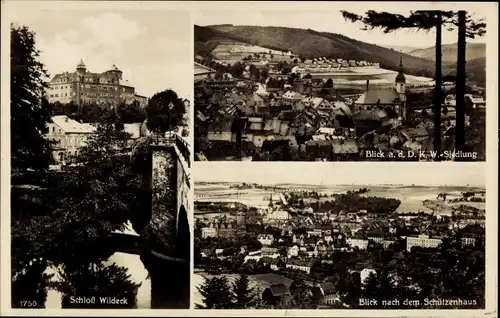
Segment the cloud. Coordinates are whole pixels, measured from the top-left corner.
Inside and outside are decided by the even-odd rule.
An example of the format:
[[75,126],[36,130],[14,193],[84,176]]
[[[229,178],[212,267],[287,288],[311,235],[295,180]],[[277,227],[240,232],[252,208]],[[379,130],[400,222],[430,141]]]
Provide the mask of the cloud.
[[124,48],[127,43],[146,33],[147,29],[135,21],[126,19],[122,15],[115,13],[103,13],[98,15],[85,17],[81,21],[80,25],[74,28],[61,31],[51,38],[38,36],[37,44],[41,51],[41,59],[47,67],[51,76],[62,71],[72,71],[81,58],[83,59],[90,71],[101,71],[108,68],[114,63],[123,58],[126,54]]
[[137,22],[126,19],[121,15],[117,13],[104,13],[98,16],[93,16],[84,18],[82,23],[83,27],[91,33],[91,37],[99,43],[106,45],[117,47],[121,47],[124,41],[133,40],[142,33],[146,32],[146,28],[140,26]]
[[149,64],[141,65],[133,69],[133,79],[134,83],[141,83],[136,88],[138,94],[144,95],[150,97],[156,93],[168,89],[172,89],[182,98],[192,98],[193,92],[193,70],[192,61],[188,64],[184,63],[166,65],[164,64]]

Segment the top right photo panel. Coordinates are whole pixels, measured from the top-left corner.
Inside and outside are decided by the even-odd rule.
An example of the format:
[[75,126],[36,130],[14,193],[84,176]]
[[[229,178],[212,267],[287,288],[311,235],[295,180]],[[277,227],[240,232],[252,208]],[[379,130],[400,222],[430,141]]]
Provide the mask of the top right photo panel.
[[194,13],[195,161],[486,161],[486,13],[469,11],[399,10],[397,6],[374,10],[355,8],[320,10],[304,3],[304,10],[248,10],[232,11],[210,10]]

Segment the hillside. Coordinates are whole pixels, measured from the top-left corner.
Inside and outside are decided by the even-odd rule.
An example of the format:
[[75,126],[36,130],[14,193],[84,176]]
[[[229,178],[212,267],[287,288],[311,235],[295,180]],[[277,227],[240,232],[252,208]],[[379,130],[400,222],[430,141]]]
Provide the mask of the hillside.
[[[486,57],[486,43],[467,43],[466,56],[467,61],[479,59]],[[457,59],[457,44],[452,44],[442,45],[442,58],[443,62],[456,63]],[[413,56],[431,60],[435,61],[435,47],[432,47],[424,49],[419,49],[407,53]]]
[[194,47],[195,55],[201,55],[203,56],[209,54],[218,44],[226,42],[239,43],[246,43],[245,40],[233,35],[218,31],[212,28],[195,25],[194,34],[195,40]]
[[[195,26],[195,54],[206,55],[212,51],[219,43],[236,42],[251,44],[283,51],[291,51],[303,58],[323,57],[362,60],[380,63],[381,68],[392,70],[398,70],[400,52],[393,49],[358,41],[342,35],[311,30],[282,27],[238,26],[225,24],[203,27]],[[404,72],[411,75],[429,77],[433,78],[435,67],[433,60],[403,53]],[[481,83],[485,83],[485,61],[483,52],[483,58],[471,59],[467,65],[469,79]],[[456,67],[454,59],[449,62],[444,62],[443,69],[444,75],[454,74]],[[481,44],[470,44],[469,47],[471,52],[467,53],[469,57],[480,56]],[[447,53],[447,55],[456,55],[456,48],[454,53]],[[430,49],[418,50],[423,52]],[[485,52],[485,46],[482,51]]]
[[398,52],[407,53],[423,49],[425,48],[419,47],[404,46],[392,45],[383,45],[383,47],[393,50]]
[[[210,26],[212,30],[218,31],[248,43],[261,46],[284,51],[290,51],[303,57],[323,57],[363,60],[371,62],[378,62],[382,68],[393,70],[398,69],[400,53],[391,49],[355,40],[341,35],[311,30],[279,27],[242,26],[224,25]],[[432,76],[434,66],[433,62],[428,60],[403,54],[404,68],[408,74],[424,76]]]
[[[477,83],[480,87],[485,87],[486,79],[486,58],[481,58],[472,60],[466,62],[466,71],[468,81],[473,81]],[[444,67],[443,72],[444,75],[451,74],[456,74],[456,64],[452,64]]]

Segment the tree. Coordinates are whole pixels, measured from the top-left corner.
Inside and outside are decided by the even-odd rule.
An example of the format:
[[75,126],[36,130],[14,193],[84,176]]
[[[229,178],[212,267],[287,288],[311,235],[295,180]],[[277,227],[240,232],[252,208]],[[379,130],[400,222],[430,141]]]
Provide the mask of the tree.
[[117,112],[124,124],[125,123],[136,123],[141,122],[141,123],[146,119],[146,115],[145,110],[141,107],[140,106],[138,102],[134,101],[133,103],[128,104],[122,103],[122,104],[118,106]]
[[43,136],[48,132],[47,124],[51,122],[51,115],[50,108],[44,96],[44,91],[46,87],[45,80],[48,74],[44,66],[39,60],[39,53],[35,45],[35,33],[25,26],[20,27],[11,24],[11,75],[10,84],[11,92],[11,168],[23,171],[29,169],[40,170],[48,168],[51,161],[51,142]]
[[[62,304],[62,308],[136,308],[137,298],[136,298],[138,289],[141,285],[130,280],[131,275],[127,274],[127,269],[113,264],[107,267],[104,262],[89,264],[82,264],[76,267],[65,266],[60,272],[62,278],[61,282],[56,285],[57,289],[63,294]],[[70,298],[80,296],[95,297],[96,301],[92,304],[87,304],[71,303]],[[105,302],[101,302],[101,297],[120,298],[126,299],[126,304],[110,304]]]
[[456,81],[456,115],[455,144],[456,150],[464,150],[465,136],[465,105],[466,73],[466,37],[473,39],[477,36],[483,36],[486,31],[485,29],[486,25],[482,20],[476,21],[472,20],[471,16],[465,11],[462,10],[458,12],[458,20],[453,24],[458,26],[457,60]]
[[325,87],[328,88],[333,88],[333,80],[330,78],[328,78],[325,84]]
[[164,134],[165,132],[176,129],[182,123],[183,117],[186,112],[185,106],[183,101],[174,90],[168,89],[153,95],[149,100],[146,108],[147,118],[147,126],[150,131],[160,134]]
[[249,280],[247,275],[241,274],[235,281],[232,286],[232,291],[234,295],[235,301],[234,306],[239,309],[244,308],[251,304],[255,298],[253,293],[253,289],[249,287]]
[[[31,308],[45,308],[45,304],[47,296],[47,288],[52,275],[46,274],[44,273],[47,266],[46,261],[32,260],[30,264],[21,268],[12,268],[13,273],[11,295],[11,308],[26,308],[26,305],[22,304],[29,299]],[[12,261],[13,266],[19,265],[19,263]]]
[[218,277],[216,276],[214,277],[205,279],[204,283],[197,288],[199,292],[202,296],[204,305],[196,304],[197,308],[210,309],[224,309],[231,308],[233,303],[233,299],[230,288],[229,289],[227,278],[223,276]]
[[315,307],[315,303],[311,295],[309,288],[302,279],[297,279],[290,285],[290,292],[292,297],[294,308],[299,309],[312,309]]
[[[436,59],[434,109],[434,127],[441,127],[442,74],[441,43],[441,35],[443,26],[449,30],[459,27],[459,40],[457,54],[457,88],[460,88],[460,96],[456,98],[464,101],[462,88],[465,84],[465,37],[472,37],[485,35],[485,30],[486,24],[481,20],[475,21],[462,10],[462,13],[453,11],[412,11],[408,17],[398,14],[394,14],[386,12],[376,12],[371,10],[366,12],[365,17],[345,11],[342,11],[344,18],[353,22],[360,21],[365,24],[365,30],[377,28],[381,28],[386,33],[405,28],[410,29],[425,30],[436,29]],[[441,129],[434,129],[434,150],[438,152],[437,161],[441,150]],[[457,132],[460,144],[463,132],[458,131],[462,123],[458,116],[464,117],[463,111],[458,108],[463,108],[463,104],[457,106]]]
[[105,245],[101,241],[110,235],[113,230],[123,229],[125,223],[132,217],[135,205],[139,179],[129,166],[129,160],[126,148],[129,136],[123,129],[123,124],[111,110],[108,115],[102,118],[102,122],[97,124],[95,133],[89,136],[85,146],[80,149],[80,153],[75,159],[77,165],[54,177],[48,190],[49,204],[52,210],[52,215],[43,216],[40,222],[44,226],[42,231],[44,240],[49,240],[47,246],[43,246],[50,260],[67,264],[99,261],[109,256]]

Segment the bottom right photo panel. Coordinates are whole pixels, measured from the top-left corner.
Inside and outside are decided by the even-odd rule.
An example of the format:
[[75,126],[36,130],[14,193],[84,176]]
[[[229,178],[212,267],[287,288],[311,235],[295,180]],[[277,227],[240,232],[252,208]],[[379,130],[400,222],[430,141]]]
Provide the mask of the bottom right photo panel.
[[197,309],[478,309],[485,308],[485,289],[486,273],[485,236],[486,212],[485,165],[477,163],[415,163],[336,164],[310,163],[268,163],[220,162],[195,164],[194,215],[194,259],[192,308]]

